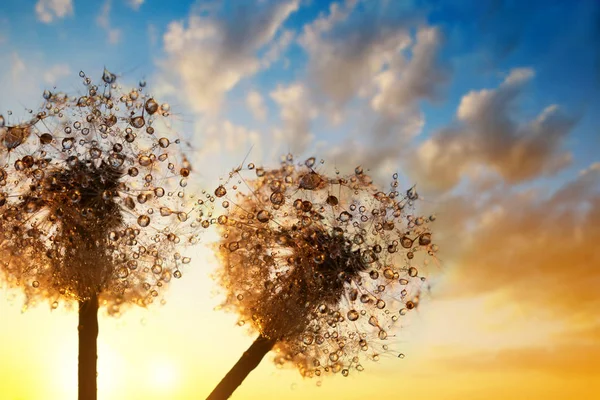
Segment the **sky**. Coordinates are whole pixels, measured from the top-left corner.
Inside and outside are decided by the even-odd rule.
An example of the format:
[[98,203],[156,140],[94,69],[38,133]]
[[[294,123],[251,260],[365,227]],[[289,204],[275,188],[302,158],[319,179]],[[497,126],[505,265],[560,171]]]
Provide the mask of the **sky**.
[[[359,164],[382,183],[397,171],[405,188],[417,184],[424,209],[437,214],[435,233],[440,249],[440,269],[431,272],[429,294],[418,310],[396,335],[394,346],[407,355],[403,360],[391,355],[346,378],[303,379],[295,369],[276,369],[268,356],[243,384],[233,399],[565,399],[595,399],[600,391],[600,251],[600,76],[600,3],[595,0],[563,1],[434,1],[352,0],[331,2],[312,0],[169,1],[148,0],[2,0],[0,6],[0,114],[15,124],[41,105],[43,89],[82,92],[78,71],[100,78],[105,67],[117,75],[122,86],[135,86],[142,80],[153,95],[171,104],[173,125],[186,141],[199,188],[209,188],[244,160],[275,167],[283,154],[324,159],[326,168],[350,172]],[[193,399],[205,397],[254,339],[236,325],[236,316],[213,310],[220,301],[210,275],[217,265],[207,245],[193,249],[193,261],[166,295],[166,303],[144,310],[130,309],[119,318],[100,316],[99,399]],[[77,315],[65,305],[51,311],[46,303],[22,311],[23,298],[16,291],[0,289],[0,394],[2,399],[67,399],[76,397]]]

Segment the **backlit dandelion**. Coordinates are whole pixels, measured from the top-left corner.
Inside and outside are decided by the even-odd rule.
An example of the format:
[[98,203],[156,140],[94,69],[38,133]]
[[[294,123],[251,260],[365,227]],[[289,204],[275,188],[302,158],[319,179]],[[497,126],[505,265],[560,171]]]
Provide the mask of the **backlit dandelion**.
[[365,359],[377,360],[382,353],[392,352],[388,344],[403,315],[417,307],[426,267],[437,251],[429,225],[434,218],[415,214],[414,205],[418,198],[415,187],[400,191],[396,174],[386,192],[379,189],[359,166],[349,177],[336,173],[332,176],[321,173],[314,157],[295,165],[291,154],[275,169],[252,168],[254,177],[246,178],[240,169],[232,172],[228,181],[214,190],[215,198],[226,210],[216,219],[221,237],[218,250],[222,264],[216,276],[227,295],[223,307],[239,315],[239,325],[246,325],[259,337],[236,365],[211,394],[212,399],[227,398],[268,352],[274,348],[276,364],[295,366],[305,378],[337,373],[347,376],[354,371],[362,371]]
[[187,243],[197,241],[187,225],[191,219],[185,193],[190,167],[181,151],[179,141],[165,123],[169,113],[169,104],[161,104],[144,92],[142,86],[126,91],[117,85],[115,75],[105,70],[101,85],[96,85],[81,71],[86,93],[75,97],[44,91],[44,106],[28,122],[12,125],[0,116],[0,275],[9,287],[18,287],[26,294],[26,305],[46,300],[55,308],[62,302],[78,302],[80,316],[79,397],[87,399],[96,398],[96,347],[98,306],[105,306],[109,314],[119,314],[126,305],[133,304],[144,307],[154,302],[171,279],[181,277],[181,266],[191,261],[179,249]]

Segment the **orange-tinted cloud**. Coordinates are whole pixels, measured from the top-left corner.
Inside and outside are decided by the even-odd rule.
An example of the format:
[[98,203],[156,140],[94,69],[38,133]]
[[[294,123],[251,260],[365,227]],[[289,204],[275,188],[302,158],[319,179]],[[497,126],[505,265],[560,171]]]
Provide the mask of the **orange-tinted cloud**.
[[[450,281],[445,290],[448,296],[465,296],[495,292],[514,302],[518,302],[525,310],[556,315],[562,318],[586,315],[600,322],[600,317],[597,310],[600,305],[600,268],[600,253],[597,248],[600,237],[600,163],[596,163],[548,197],[533,191],[518,192],[504,189],[479,197],[472,195],[454,199],[441,219],[441,249],[448,248],[452,254],[450,258],[455,266],[451,273]],[[444,221],[444,215],[451,215],[452,221]],[[470,207],[470,216],[466,212],[466,206]]]

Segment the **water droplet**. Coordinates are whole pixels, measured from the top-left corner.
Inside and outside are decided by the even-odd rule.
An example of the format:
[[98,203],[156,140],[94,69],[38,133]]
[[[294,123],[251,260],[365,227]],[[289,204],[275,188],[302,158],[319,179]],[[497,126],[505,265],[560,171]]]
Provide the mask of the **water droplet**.
[[[103,72],[102,79],[105,83],[110,84],[114,83],[116,80],[116,75],[112,73],[105,68]],[[84,72],[80,72],[80,77],[84,77],[86,75],[82,73]]]
[[359,317],[359,312],[353,309],[347,312],[347,318],[351,321],[356,321]]
[[284,203],[285,201],[285,196],[280,192],[275,192],[271,194],[270,199],[271,202],[276,205],[280,205]]
[[154,264],[151,269],[154,274],[160,274],[162,271],[162,266],[158,264]]
[[418,195],[415,187],[413,187],[408,190],[407,191],[407,196],[409,200],[416,200],[418,199]]
[[342,222],[347,222],[351,220],[353,215],[346,211],[343,211],[339,216],[339,220]]
[[159,139],[158,143],[161,148],[167,148],[170,144],[170,142],[168,138],[164,138],[164,137],[160,139]]
[[40,142],[42,145],[46,145],[51,143],[53,139],[53,137],[52,135],[48,133],[45,133],[40,136]]
[[137,220],[138,224],[142,227],[147,227],[150,223],[150,218],[146,215],[140,215]]
[[147,100],[145,104],[145,108],[146,112],[151,115],[157,112],[159,107],[158,103],[152,98],[151,98]]
[[152,163],[152,159],[149,157],[144,155],[140,155],[142,156],[139,156],[138,161],[141,166],[150,166]]
[[224,186],[222,185],[220,185],[214,192],[217,197],[221,197],[225,196],[227,192]]
[[314,172],[310,172],[310,173],[304,175],[300,178],[299,183],[299,189],[313,190],[317,189],[323,180],[322,179],[318,174]]
[[375,262],[377,259],[377,257],[374,252],[370,250],[367,250],[363,252],[361,257],[363,261],[364,262],[369,264]]
[[423,233],[423,234],[419,236],[419,244],[423,246],[426,246],[430,244],[431,242],[431,234],[429,233]]
[[414,241],[407,236],[403,236],[400,241],[403,248],[411,248]]
[[132,118],[130,122],[131,125],[136,128],[141,128],[145,125],[145,121],[143,117],[141,116],[137,116],[133,118]]
[[262,223],[265,223],[269,221],[271,217],[269,212],[265,210],[262,210],[258,212],[257,216],[257,220]]
[[230,242],[228,246],[229,250],[232,252],[233,252],[239,249],[239,243],[237,242]]
[[306,345],[310,345],[312,344],[314,340],[314,336],[310,334],[305,334],[303,335],[302,336],[302,342]]
[[4,146],[9,150],[15,149],[16,147],[20,146],[29,134],[29,129],[25,127],[20,127],[17,126],[13,127],[8,127],[2,139]]
[[68,150],[72,148],[74,144],[74,139],[72,138],[64,138],[62,141],[62,145],[63,149]]

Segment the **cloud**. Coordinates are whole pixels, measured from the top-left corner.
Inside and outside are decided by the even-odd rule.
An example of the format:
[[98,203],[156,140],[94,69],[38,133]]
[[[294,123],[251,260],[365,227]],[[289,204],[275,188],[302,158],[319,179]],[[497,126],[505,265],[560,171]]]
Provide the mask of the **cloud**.
[[[435,98],[440,85],[446,81],[445,70],[438,61],[437,53],[441,40],[441,35],[437,28],[420,25],[414,38],[410,31],[417,25],[417,20],[409,10],[398,11],[398,7],[381,7],[374,9],[365,3],[357,1],[332,4],[328,15],[323,15],[305,26],[299,41],[309,56],[308,75],[318,95],[323,95],[333,102],[335,108],[340,109],[356,96],[368,97],[373,111],[382,115],[378,131],[388,134],[391,129],[399,127],[400,121],[413,120],[415,115],[419,116],[418,100]],[[412,125],[412,133],[418,132],[422,124]]]
[[[375,175],[388,177],[390,172],[395,170],[400,158],[406,155],[411,138],[420,133],[425,122],[425,117],[418,102],[424,99],[436,99],[439,88],[446,80],[446,70],[437,63],[437,50],[440,43],[440,34],[436,28],[421,27],[417,32],[415,42],[408,33],[399,33],[406,42],[389,54],[395,54],[395,62],[380,60],[382,70],[373,74],[361,90],[369,93],[369,104],[353,109],[361,118],[355,125],[360,126],[360,131],[350,140],[346,140],[343,145],[332,147],[328,153],[332,156],[338,157],[345,153],[345,168],[360,164],[371,169]],[[396,52],[406,47],[410,52],[410,58]],[[374,52],[380,57],[381,52]],[[364,113],[368,109],[372,113]]]
[[412,10],[389,3],[382,3],[375,6],[368,2],[349,0],[332,4],[327,12],[305,25],[298,41],[308,56],[307,74],[304,84],[308,89],[309,100],[335,125],[345,124],[356,131],[343,142],[326,148],[327,155],[338,158],[344,166],[361,164],[374,170],[388,169],[391,163],[397,161],[405,151],[411,138],[420,133],[425,123],[425,117],[419,103],[424,100],[437,100],[440,96],[440,91],[448,79],[448,67],[438,59],[443,36],[436,27],[426,25]]
[[98,16],[96,20],[97,24],[106,31],[107,35],[107,39],[110,44],[116,44],[120,41],[121,37],[121,30],[117,28],[112,27],[110,21],[110,13],[112,6],[111,0],[105,0],[105,1],[101,9],[101,12]]
[[470,92],[463,96],[456,113],[456,123],[431,136],[417,150],[415,156],[410,159],[411,166],[418,169],[417,176],[424,185],[446,190],[455,186],[470,167],[476,166],[491,169],[507,182],[513,184],[533,179],[543,175],[551,175],[569,164],[571,158],[569,153],[560,149],[564,139],[575,125],[576,120],[564,114],[557,105],[549,105],[533,119],[522,122],[515,120],[517,102],[527,82],[533,78],[534,71],[527,68],[513,69],[498,88]]
[[43,79],[45,83],[51,85],[55,85],[58,80],[69,75],[71,73],[70,68],[67,64],[57,64],[52,66],[45,71],[43,75]]
[[[265,143],[269,143],[269,139],[264,133],[234,123],[226,119],[198,118],[194,125],[195,136],[202,138],[202,146],[197,149],[194,158],[203,160],[202,165],[210,165],[214,167],[198,171],[200,179],[217,179],[223,176],[232,169],[243,163],[247,164],[251,162],[260,164],[267,152],[267,148],[273,151],[273,147],[266,147]],[[268,157],[274,157],[269,152]]]
[[35,6],[35,10],[37,18],[41,21],[45,23],[50,23],[56,18],[60,19],[65,17],[69,15],[73,15],[73,7],[72,0],[38,0]]
[[[284,33],[278,39],[277,35],[288,16],[299,8],[299,0],[280,2],[263,2],[256,5],[250,11],[244,6],[236,6],[230,16],[220,18],[214,15],[190,15],[187,26],[182,22],[171,22],[163,38],[166,58],[159,62],[162,90],[183,99],[193,111],[201,113],[215,113],[219,111],[225,94],[245,78],[254,75],[262,68],[266,68],[278,57],[290,41],[290,33]],[[264,57],[259,57],[258,52],[264,52]]]
[[247,93],[246,100],[246,104],[252,113],[252,114],[256,120],[263,121],[266,119],[267,111],[262,95],[257,91],[253,90]]
[[503,187],[485,194],[481,193],[454,197],[439,214],[440,248],[451,250],[443,257],[454,265],[442,292],[451,297],[465,297],[488,294],[516,302],[527,315],[545,316],[561,321],[569,320],[594,321],[600,324],[596,311],[600,305],[597,289],[600,285],[600,254],[595,243],[600,236],[600,163],[595,163],[549,195],[533,190],[515,191]]
[[128,0],[127,2],[129,6],[130,7],[135,10],[137,11],[145,1],[146,0]]
[[243,153],[252,146],[260,144],[260,135],[257,131],[251,130],[243,126],[235,124],[227,120],[215,122],[211,122],[202,129],[202,135],[204,139],[203,149],[213,154],[231,153],[242,150]]
[[459,353],[450,355],[446,352],[439,358],[450,367],[460,366],[461,371],[475,373],[505,373],[509,371],[517,373],[531,372],[546,375],[551,375],[556,379],[563,379],[567,377],[576,378],[586,377],[591,378],[600,375],[600,365],[597,361],[600,356],[600,346],[593,343],[580,343],[574,342],[565,344],[534,347],[501,349],[495,350],[468,352],[463,351]]
[[438,51],[441,44],[441,35],[438,29],[433,27],[422,27],[417,31],[415,44],[411,47],[411,57],[409,61],[392,64],[389,68],[379,73],[375,79],[377,91],[371,101],[371,107],[382,115],[376,131],[382,136],[388,136],[394,133],[400,132],[407,136],[419,134],[425,121],[420,109],[419,102],[424,99],[433,100],[437,99],[439,89],[447,80],[447,71],[438,62]]
[[53,64],[37,54],[27,57],[22,54],[15,52],[11,52],[6,59],[9,61],[0,65],[0,85],[3,89],[0,93],[0,108],[5,111],[9,110],[13,111],[13,121],[17,121],[23,118],[31,118],[27,114],[24,105],[34,109],[39,106],[42,99],[41,95],[44,88],[50,89],[60,80],[69,74],[70,69],[68,65],[63,63],[59,64]]
[[306,150],[313,136],[310,132],[310,121],[318,116],[318,110],[312,104],[309,97],[307,88],[300,83],[294,83],[287,86],[282,85],[278,85],[276,89],[270,93],[271,98],[277,103],[280,108],[280,117],[283,123],[282,131],[278,131],[278,139],[289,146],[289,151],[295,154],[301,154]]

